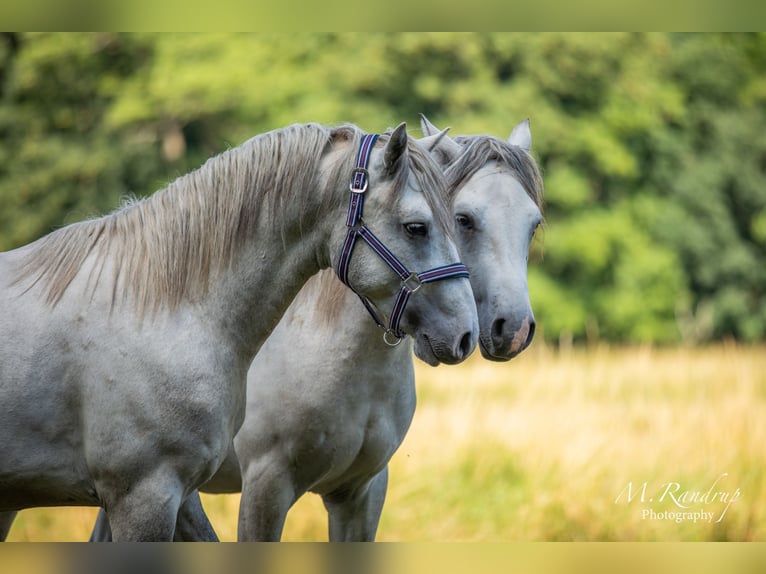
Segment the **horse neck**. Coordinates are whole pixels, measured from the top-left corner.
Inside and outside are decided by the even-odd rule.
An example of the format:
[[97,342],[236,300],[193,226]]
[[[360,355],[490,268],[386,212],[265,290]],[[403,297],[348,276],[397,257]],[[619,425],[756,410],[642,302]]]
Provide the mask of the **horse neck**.
[[[288,326],[296,325],[295,329],[305,329],[315,331],[330,339],[334,347],[341,349],[355,350],[368,356],[379,352],[383,354],[391,348],[381,344],[383,332],[376,324],[355,293],[343,284],[332,269],[322,269],[308,280],[293,301],[285,316],[285,322]],[[389,300],[380,302],[386,314],[394,301],[393,297]]]
[[[277,356],[292,356],[296,341],[302,341],[302,352],[316,355],[314,359],[302,359],[303,364],[320,364],[329,357],[334,357],[334,387],[337,391],[347,385],[360,385],[359,377],[367,379],[366,385],[377,383],[393,389],[397,384],[407,384],[397,379],[396,374],[404,372],[412,363],[413,342],[411,337],[407,337],[396,347],[387,346],[383,340],[383,332],[375,323],[355,293],[342,284],[332,269],[323,269],[309,279],[292,302],[264,350]],[[390,306],[393,300],[380,302]]]
[[[230,260],[211,284],[206,303],[213,318],[221,317],[222,328],[241,346],[245,355],[252,357],[279,320],[293,298],[311,275],[331,264],[331,233],[344,221],[347,180],[354,146],[335,146],[327,152],[328,131],[320,126],[312,124],[285,128],[259,136],[211,161],[208,177],[202,169],[198,179],[205,188],[218,178],[229,190],[216,190],[224,221],[229,221],[222,232],[234,229],[233,238],[224,243],[233,246]],[[230,196],[237,207],[234,219],[226,206]]]
[[[250,361],[288,308],[290,303],[310,277],[321,269],[330,265],[330,259],[328,247],[331,224],[342,217],[340,211],[336,217],[319,218],[308,227],[304,226],[301,233],[282,233],[269,223],[264,224],[265,230],[256,232],[253,239],[245,245],[236,253],[230,266],[221,275],[210,290],[206,303],[210,316],[217,320],[223,333],[235,341],[242,355]],[[290,229],[291,222],[285,222]]]

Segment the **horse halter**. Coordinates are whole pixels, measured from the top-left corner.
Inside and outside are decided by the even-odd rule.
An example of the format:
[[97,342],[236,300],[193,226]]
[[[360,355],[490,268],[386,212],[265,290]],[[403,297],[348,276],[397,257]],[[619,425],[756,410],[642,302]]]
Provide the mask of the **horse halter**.
[[[348,213],[346,221],[347,233],[341,252],[336,271],[341,281],[356,293],[378,326],[384,330],[383,341],[390,346],[397,346],[406,335],[400,331],[400,323],[407,303],[411,295],[417,292],[423,284],[450,278],[469,278],[468,268],[462,263],[455,263],[438,267],[419,273],[410,272],[407,268],[373,233],[366,225],[362,218],[364,196],[369,184],[369,173],[367,169],[374,144],[378,138],[378,134],[365,134],[362,139],[357,156],[356,165],[352,172],[350,186],[350,197]],[[401,286],[395,300],[387,327],[369,298],[359,293],[350,285],[348,277],[350,262],[355,244],[359,237],[371,247],[374,252],[388,264],[401,280]]]

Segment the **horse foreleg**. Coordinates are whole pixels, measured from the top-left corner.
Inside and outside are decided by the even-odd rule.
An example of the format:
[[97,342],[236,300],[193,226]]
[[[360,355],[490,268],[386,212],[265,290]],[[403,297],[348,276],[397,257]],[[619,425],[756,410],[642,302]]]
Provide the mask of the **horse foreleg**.
[[89,540],[91,542],[108,542],[112,540],[112,535],[111,528],[109,524],[109,521],[105,512],[103,509],[100,509]]
[[132,483],[128,489],[122,488],[106,491],[99,489],[114,541],[172,541],[174,535],[178,514],[182,501],[183,486],[179,480],[168,475],[152,475]]
[[182,505],[179,511],[174,538],[175,541],[218,541],[218,538],[209,520],[202,507],[199,492],[195,490],[192,494],[188,496]]
[[329,537],[331,542],[356,541],[374,541],[377,531],[387,490],[388,478],[388,468],[386,467],[371,479],[364,487],[351,491],[345,490],[322,497],[329,516]]
[[294,488],[289,480],[289,471],[266,461],[262,465],[263,459],[250,463],[243,473],[238,529],[238,541],[280,541],[287,513],[296,499]]
[[[179,509],[173,541],[218,541],[218,538],[202,507],[198,491],[194,491],[184,502]],[[90,542],[106,542],[112,540],[112,531],[106,514],[102,508],[99,513],[90,538]]]
[[0,541],[4,541],[7,537],[14,520],[17,513],[16,511],[7,511],[3,512],[0,512]]

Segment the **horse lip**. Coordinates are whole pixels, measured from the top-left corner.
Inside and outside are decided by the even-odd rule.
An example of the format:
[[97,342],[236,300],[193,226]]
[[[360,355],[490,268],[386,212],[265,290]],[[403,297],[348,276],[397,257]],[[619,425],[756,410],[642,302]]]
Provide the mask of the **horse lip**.
[[463,361],[466,357],[452,354],[448,350],[445,352],[441,352],[440,349],[447,349],[447,347],[443,345],[434,345],[433,341],[424,333],[420,338],[423,342],[420,346],[421,350],[426,349],[428,353],[428,359],[433,359],[433,362],[422,357],[419,357],[431,366],[438,366],[439,364],[454,365]]
[[482,357],[488,360],[498,362],[505,362],[509,361],[518,355],[519,351],[512,352],[508,355],[496,355],[489,347],[484,341],[482,337],[479,340],[479,346]]
[[461,354],[456,354],[450,351],[449,347],[445,345],[435,345],[429,337],[424,334],[423,337],[427,343],[433,356],[434,356],[438,364],[453,365],[458,364],[468,357],[465,357]]
[[[420,335],[421,344],[416,346],[416,355],[424,362],[431,366],[439,366],[440,361],[434,349],[429,337],[425,334]],[[424,354],[427,356],[420,356]]]

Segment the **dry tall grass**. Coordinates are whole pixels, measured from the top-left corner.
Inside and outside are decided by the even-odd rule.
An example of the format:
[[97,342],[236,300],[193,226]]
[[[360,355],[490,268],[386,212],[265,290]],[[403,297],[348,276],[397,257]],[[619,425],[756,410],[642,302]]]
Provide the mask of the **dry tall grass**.
[[[745,347],[729,344],[706,348],[672,349],[599,347],[556,352],[537,341],[524,355],[507,364],[488,363],[476,355],[461,367],[417,367],[419,405],[410,433],[391,463],[389,493],[378,537],[384,541],[570,540],[766,540],[766,347]],[[96,511],[91,509],[40,509],[21,512],[9,540],[86,540]],[[285,540],[326,540],[326,520],[320,500],[308,495],[290,512]],[[204,496],[205,506],[222,540],[235,540],[238,496]],[[672,520],[680,512],[712,512],[712,519],[681,515]],[[672,497],[690,508],[679,509]],[[718,499],[728,495],[731,505]]]

